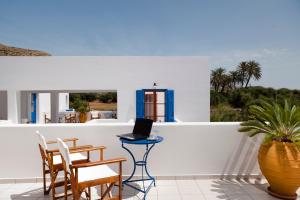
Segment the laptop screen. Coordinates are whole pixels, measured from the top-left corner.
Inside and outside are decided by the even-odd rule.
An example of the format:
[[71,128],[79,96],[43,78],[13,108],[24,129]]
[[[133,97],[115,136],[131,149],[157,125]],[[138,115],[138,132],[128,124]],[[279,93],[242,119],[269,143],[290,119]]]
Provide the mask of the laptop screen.
[[137,134],[142,135],[149,136],[152,128],[153,121],[151,119],[137,118],[136,117],[135,125],[133,130],[133,134]]

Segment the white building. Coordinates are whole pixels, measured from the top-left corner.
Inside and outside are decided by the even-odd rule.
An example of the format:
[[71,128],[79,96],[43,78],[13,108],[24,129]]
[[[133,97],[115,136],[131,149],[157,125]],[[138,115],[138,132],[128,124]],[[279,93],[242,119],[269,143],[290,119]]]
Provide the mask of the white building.
[[[44,114],[48,112],[50,116],[57,116],[58,112],[68,108],[68,101],[64,100],[70,91],[104,91],[117,90],[118,100],[118,117],[117,121],[126,122],[136,117],[136,90],[145,89],[152,89],[154,83],[158,84],[157,88],[174,90],[174,117],[182,121],[195,122],[200,121],[205,122],[209,122],[209,107],[210,103],[209,86],[209,70],[207,59],[203,57],[135,57],[112,56],[108,57],[0,57],[0,64],[1,69],[0,78],[0,90],[7,91],[8,105],[8,119],[16,123],[31,118],[31,114],[34,110],[38,113],[35,122],[43,121]],[[33,101],[32,93],[36,95],[37,100]],[[55,123],[59,119],[52,119]],[[35,105],[36,109],[31,110]]]

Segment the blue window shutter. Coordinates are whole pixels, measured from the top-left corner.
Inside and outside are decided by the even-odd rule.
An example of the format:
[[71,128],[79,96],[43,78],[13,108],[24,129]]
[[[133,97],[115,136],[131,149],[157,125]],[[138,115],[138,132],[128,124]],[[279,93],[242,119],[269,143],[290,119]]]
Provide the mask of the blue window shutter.
[[142,90],[137,90],[136,93],[136,118],[144,118],[144,91]]
[[168,122],[172,122],[176,121],[174,119],[174,90],[167,90],[166,93],[166,112],[165,121]]
[[32,93],[31,98],[32,98],[31,102],[32,100],[31,105],[32,103],[31,117],[31,121],[32,123],[36,123],[37,107],[37,95],[36,93]]

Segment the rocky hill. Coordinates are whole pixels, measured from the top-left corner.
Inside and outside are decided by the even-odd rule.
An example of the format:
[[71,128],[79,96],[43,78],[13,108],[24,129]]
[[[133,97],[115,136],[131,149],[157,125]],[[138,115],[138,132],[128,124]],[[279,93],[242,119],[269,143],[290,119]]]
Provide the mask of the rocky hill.
[[49,53],[37,50],[35,50],[20,48],[7,46],[0,43],[0,56],[52,56]]

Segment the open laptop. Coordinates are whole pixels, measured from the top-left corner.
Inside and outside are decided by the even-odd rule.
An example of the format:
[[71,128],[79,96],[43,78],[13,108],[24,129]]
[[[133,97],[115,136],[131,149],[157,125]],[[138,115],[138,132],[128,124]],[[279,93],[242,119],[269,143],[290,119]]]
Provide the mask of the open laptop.
[[132,133],[130,133],[118,135],[117,136],[123,139],[132,140],[136,140],[147,139],[150,135],[152,127],[153,122],[151,119],[137,118],[135,122],[134,128]]

